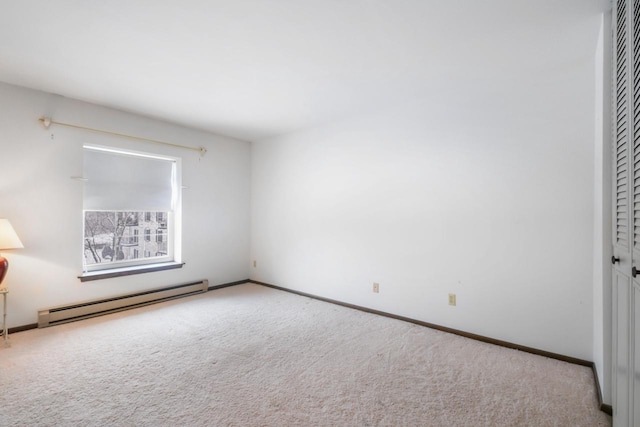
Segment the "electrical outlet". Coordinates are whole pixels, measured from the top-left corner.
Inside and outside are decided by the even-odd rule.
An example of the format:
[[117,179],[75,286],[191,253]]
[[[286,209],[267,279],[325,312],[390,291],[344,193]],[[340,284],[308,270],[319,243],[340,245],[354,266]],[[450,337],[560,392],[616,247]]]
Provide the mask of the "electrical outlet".
[[375,283],[374,281],[373,286],[373,292],[375,293],[379,293],[379,283]]
[[450,306],[456,306],[456,294],[449,294],[448,297],[448,301]]
[[253,267],[255,268],[257,266],[257,262],[255,259],[253,262]]

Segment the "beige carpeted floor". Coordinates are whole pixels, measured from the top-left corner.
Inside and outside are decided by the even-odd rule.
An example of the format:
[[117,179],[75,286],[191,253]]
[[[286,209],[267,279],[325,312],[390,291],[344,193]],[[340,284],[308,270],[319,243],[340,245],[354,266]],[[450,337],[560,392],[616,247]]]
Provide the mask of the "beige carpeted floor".
[[0,348],[0,426],[73,425],[289,426],[610,426],[610,418],[598,410],[592,373],[588,368],[478,342],[434,330],[251,284],[246,284],[139,309],[65,325],[13,334],[11,348]]

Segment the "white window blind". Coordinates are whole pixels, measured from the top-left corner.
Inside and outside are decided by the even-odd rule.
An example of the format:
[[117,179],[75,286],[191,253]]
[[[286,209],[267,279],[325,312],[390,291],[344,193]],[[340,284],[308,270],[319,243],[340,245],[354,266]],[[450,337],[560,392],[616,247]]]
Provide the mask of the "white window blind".
[[105,149],[100,147],[84,146],[84,167],[83,176],[86,180],[84,187],[83,210],[123,210],[170,211],[174,209],[175,197],[175,182],[176,164],[175,160],[151,156]]

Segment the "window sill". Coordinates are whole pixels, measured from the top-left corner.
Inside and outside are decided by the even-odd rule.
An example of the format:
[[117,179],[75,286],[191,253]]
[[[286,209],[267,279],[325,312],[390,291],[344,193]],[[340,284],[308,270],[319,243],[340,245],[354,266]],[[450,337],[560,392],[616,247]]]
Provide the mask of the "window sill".
[[185,263],[173,262],[165,262],[167,263],[150,264],[139,266],[112,269],[89,272],[84,273],[78,277],[81,282],[91,281],[112,278],[159,271],[182,268]]

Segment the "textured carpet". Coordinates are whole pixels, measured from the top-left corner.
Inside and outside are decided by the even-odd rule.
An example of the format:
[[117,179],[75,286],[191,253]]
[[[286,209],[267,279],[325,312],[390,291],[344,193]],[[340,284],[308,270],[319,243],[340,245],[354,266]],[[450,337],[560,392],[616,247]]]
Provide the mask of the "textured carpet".
[[491,345],[406,323],[247,283],[200,295],[65,325],[13,334],[10,348],[0,348],[0,426],[71,425],[105,425],[324,426],[611,426],[610,417],[598,410],[592,373],[588,368]]

